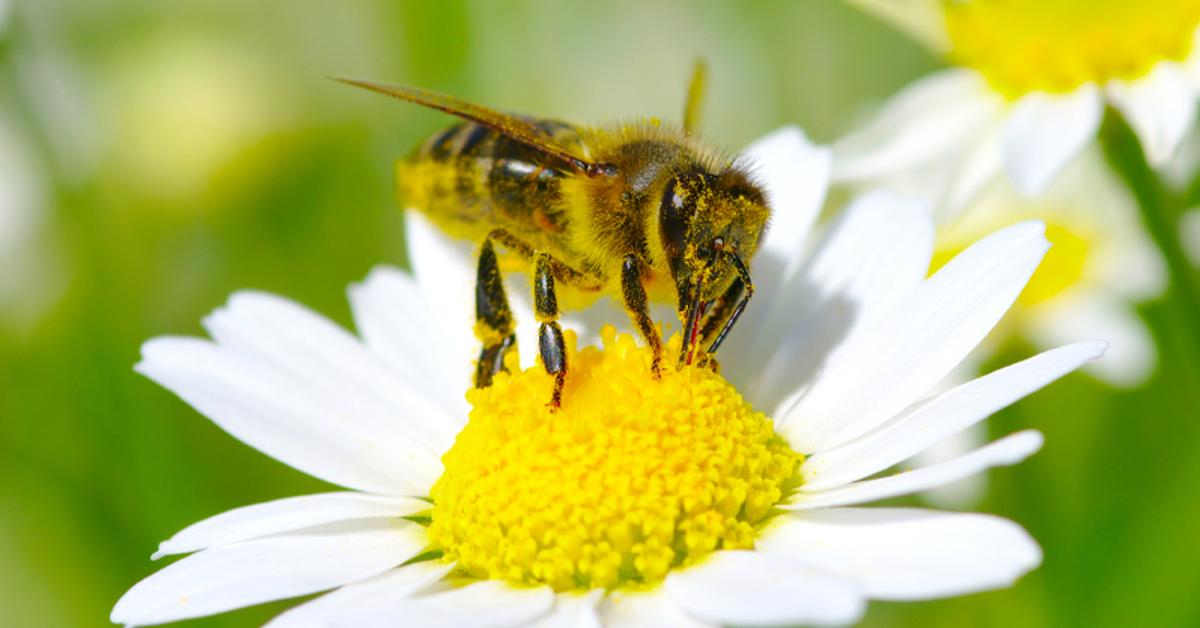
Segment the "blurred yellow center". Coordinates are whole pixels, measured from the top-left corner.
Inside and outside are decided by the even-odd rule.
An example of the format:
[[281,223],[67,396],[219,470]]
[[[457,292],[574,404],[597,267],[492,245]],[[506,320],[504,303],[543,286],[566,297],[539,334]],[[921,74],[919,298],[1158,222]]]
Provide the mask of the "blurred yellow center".
[[1001,93],[1014,98],[1033,91],[1068,92],[1090,81],[1101,85],[1111,79],[1135,79],[1146,75],[1156,63],[1167,60],[1182,61],[1189,55],[1200,19],[1200,1],[1184,0],[943,0],[952,57],[956,62],[979,70]]
[[[1076,227],[1047,220],[1045,235],[1051,246],[1020,295],[1017,302],[1027,307],[1049,302],[1066,293],[1084,278],[1091,245],[1088,232]],[[941,237],[933,258],[930,273],[934,272],[963,250],[977,237],[973,236],[965,242],[962,237]]]
[[[719,549],[752,548],[757,531],[780,500],[795,486],[800,457],[774,433],[771,420],[754,410],[725,379],[705,368],[664,369],[661,379],[651,377],[649,351],[609,328],[604,331],[604,349],[569,350],[570,373],[561,410],[552,414],[546,406],[552,382],[540,366],[498,377],[491,387],[467,393],[473,407],[469,421],[443,459],[445,471],[430,493],[434,503],[428,537],[466,576],[552,586],[555,590],[637,588],[659,583],[672,568],[690,564]],[[677,336],[670,341],[667,356],[680,345]]]

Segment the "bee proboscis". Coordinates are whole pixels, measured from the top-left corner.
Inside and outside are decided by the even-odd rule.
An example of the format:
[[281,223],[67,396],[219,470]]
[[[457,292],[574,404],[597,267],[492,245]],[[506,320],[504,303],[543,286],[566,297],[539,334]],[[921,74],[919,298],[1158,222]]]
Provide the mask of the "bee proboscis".
[[683,127],[669,128],[653,120],[603,127],[572,125],[557,120],[510,115],[422,89],[351,79],[341,81],[448,113],[465,120],[426,139],[411,156],[397,163],[398,189],[403,205],[421,212],[446,233],[481,244],[476,283],[476,335],[483,345],[476,365],[474,386],[487,387],[516,346],[513,318],[501,278],[501,259],[514,259],[532,271],[535,312],[539,323],[539,351],[543,367],[556,379],[550,406],[558,408],[568,367],[560,323],[560,288],[578,304],[606,293],[622,301],[642,339],[653,350],[653,372],[661,373],[662,340],[649,312],[649,301],[673,302],[685,330],[679,364],[711,359],[749,301],[753,288],[747,265],[762,240],[770,211],[764,191],[741,162],[703,145],[695,135],[704,76],[703,66],[698,64],[689,89]]

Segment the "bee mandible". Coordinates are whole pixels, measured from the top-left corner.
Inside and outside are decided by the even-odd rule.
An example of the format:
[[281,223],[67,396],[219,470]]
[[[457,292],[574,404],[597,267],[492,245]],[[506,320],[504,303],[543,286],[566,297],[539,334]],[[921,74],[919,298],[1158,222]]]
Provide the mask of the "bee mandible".
[[683,126],[670,128],[652,119],[603,127],[580,126],[549,119],[510,115],[423,89],[342,78],[346,83],[449,113],[465,120],[430,137],[396,166],[398,190],[403,205],[421,212],[448,235],[481,243],[476,280],[476,336],[483,345],[476,364],[473,386],[486,388],[505,366],[505,355],[516,350],[515,325],[502,280],[502,262],[511,260],[531,271],[541,362],[555,382],[549,406],[559,408],[568,367],[559,317],[561,295],[582,306],[604,293],[621,300],[642,340],[652,350],[654,375],[661,375],[663,346],[649,311],[649,302],[673,302],[685,332],[679,365],[712,359],[755,291],[747,268],[764,235],[770,212],[766,194],[743,163],[703,144],[695,135],[705,75],[703,64],[697,64],[688,92]]

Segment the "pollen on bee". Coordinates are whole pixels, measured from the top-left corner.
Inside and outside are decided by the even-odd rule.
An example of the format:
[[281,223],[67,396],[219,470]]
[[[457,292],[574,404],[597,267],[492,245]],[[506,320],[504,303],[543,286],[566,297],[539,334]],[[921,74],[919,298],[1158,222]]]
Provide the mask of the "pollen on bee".
[[[467,392],[473,408],[468,422],[443,460],[445,472],[433,487],[429,538],[464,576],[503,579],[522,584],[546,584],[560,591],[591,588],[636,588],[660,582],[671,569],[692,564],[717,549],[750,548],[776,505],[798,485],[797,467],[802,459],[775,433],[770,419],[751,408],[734,387],[708,368],[686,367],[651,376],[651,351],[609,327],[603,332],[603,348],[589,347],[577,352],[569,338],[567,356],[572,365],[561,410],[550,413],[544,402],[554,381],[539,367],[499,374],[490,387]],[[676,335],[668,344],[676,352],[682,340]]]

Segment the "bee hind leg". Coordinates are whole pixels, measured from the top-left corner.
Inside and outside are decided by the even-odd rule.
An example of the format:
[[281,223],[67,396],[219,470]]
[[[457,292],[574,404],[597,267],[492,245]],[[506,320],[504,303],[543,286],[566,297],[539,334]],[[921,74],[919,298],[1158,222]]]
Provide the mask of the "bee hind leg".
[[567,359],[562,330],[557,320],[559,315],[553,265],[553,260],[548,253],[539,252],[536,256],[535,276],[533,286],[536,318],[539,322],[539,352],[543,366],[547,372],[555,378],[555,382],[551,400],[548,404],[552,410],[558,409],[561,405],[567,370]]
[[517,348],[513,316],[506,296],[493,245],[490,238],[484,241],[479,258],[476,286],[476,318],[475,335],[484,344],[476,365],[474,381],[475,388],[485,388],[490,386],[496,373],[507,370],[504,364],[506,356]]

